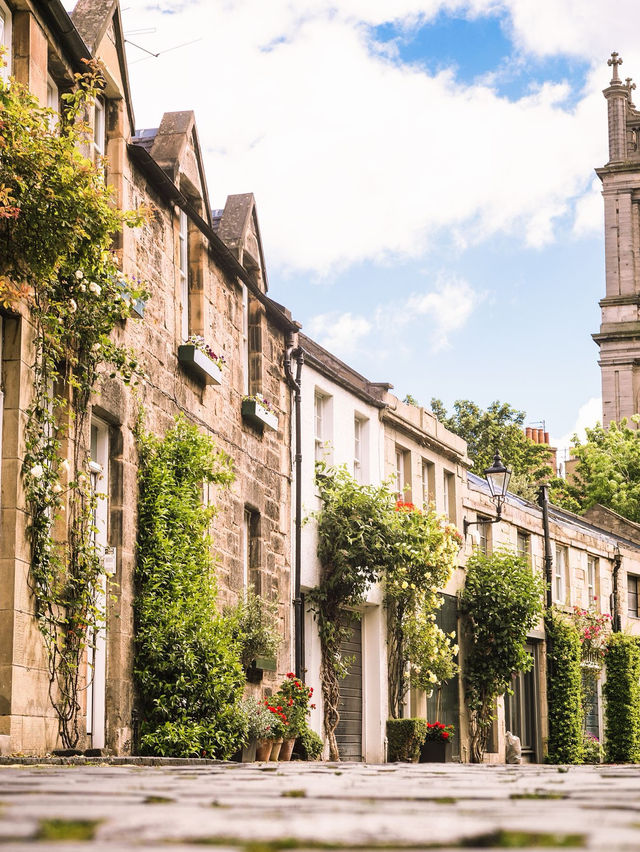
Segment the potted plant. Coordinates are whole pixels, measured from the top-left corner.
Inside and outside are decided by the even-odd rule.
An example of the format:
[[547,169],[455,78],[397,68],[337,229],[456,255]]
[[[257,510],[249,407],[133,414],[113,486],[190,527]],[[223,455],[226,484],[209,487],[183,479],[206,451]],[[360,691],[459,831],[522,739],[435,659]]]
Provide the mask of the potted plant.
[[288,672],[274,699],[285,709],[289,725],[280,753],[280,760],[285,761],[290,760],[296,738],[302,734],[306,727],[306,721],[311,709],[315,709],[315,705],[310,703],[313,695],[313,688],[306,685],[292,672]]
[[261,429],[266,428],[277,432],[278,427],[278,415],[273,405],[260,393],[252,395],[244,396],[242,400],[242,416],[249,422]]
[[281,704],[275,703],[270,703],[269,699],[265,699],[265,706],[271,715],[269,737],[272,741],[272,747],[269,761],[277,761],[284,738],[288,733],[288,729],[289,725],[287,717]]
[[216,354],[200,335],[191,335],[186,342],[178,347],[178,359],[187,371],[207,385],[212,384],[220,385],[222,381],[222,366],[226,363],[224,356]]
[[420,762],[451,762],[451,742],[454,732],[454,726],[441,723],[437,722],[427,724],[427,733],[423,744],[420,751]]
[[[247,743],[242,750],[242,762],[252,762],[256,760],[268,760],[272,742],[269,738],[271,730],[271,715],[263,703],[251,696],[242,700],[241,708],[247,724]],[[262,755],[268,752],[266,757],[258,756],[258,749]]]

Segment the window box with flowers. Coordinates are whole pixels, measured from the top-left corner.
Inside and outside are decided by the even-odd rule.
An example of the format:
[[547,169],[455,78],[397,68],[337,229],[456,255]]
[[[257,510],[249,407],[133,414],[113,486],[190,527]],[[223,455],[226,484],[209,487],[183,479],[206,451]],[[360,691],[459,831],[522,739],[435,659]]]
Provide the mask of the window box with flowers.
[[243,418],[255,426],[262,429],[265,428],[275,431],[278,429],[278,416],[272,404],[261,394],[257,394],[243,397],[241,410]]
[[427,732],[425,740],[420,750],[420,762],[451,762],[452,758],[452,740],[454,732],[454,725],[445,725],[439,722],[435,722],[427,724]]
[[214,384],[219,386],[222,382],[222,367],[225,363],[224,357],[216,354],[200,335],[191,335],[186,342],[178,347],[178,360],[189,373],[207,385]]

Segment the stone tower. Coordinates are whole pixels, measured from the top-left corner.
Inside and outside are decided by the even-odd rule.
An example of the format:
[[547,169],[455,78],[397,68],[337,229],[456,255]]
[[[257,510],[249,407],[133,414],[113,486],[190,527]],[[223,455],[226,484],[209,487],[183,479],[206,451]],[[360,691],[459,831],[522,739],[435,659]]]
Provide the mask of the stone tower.
[[605,167],[595,170],[602,181],[605,210],[605,241],[606,295],[600,302],[602,313],[600,331],[592,336],[600,348],[603,409],[603,425],[631,416],[640,411],[640,113],[631,101],[635,85],[629,77],[623,82],[618,73],[623,60],[614,52],[608,62],[613,71],[610,85],[603,91],[608,108],[609,160]]

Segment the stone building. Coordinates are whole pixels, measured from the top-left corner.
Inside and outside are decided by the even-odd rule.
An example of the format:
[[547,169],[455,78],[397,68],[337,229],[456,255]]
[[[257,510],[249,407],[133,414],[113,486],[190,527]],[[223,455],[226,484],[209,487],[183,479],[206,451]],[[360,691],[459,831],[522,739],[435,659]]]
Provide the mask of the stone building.
[[593,337],[600,350],[603,409],[603,426],[640,412],[640,267],[637,260],[640,249],[640,114],[633,102],[634,85],[629,77],[623,82],[618,71],[622,59],[614,52],[608,63],[612,70],[610,85],[604,91],[608,113],[609,161],[606,165],[596,170],[604,188],[606,293],[600,303],[602,318],[600,329]]
[[[134,572],[136,537],[137,458],[134,425],[141,404],[146,428],[161,436],[181,413],[208,435],[232,458],[236,479],[229,492],[211,497],[221,508],[214,522],[221,604],[233,601],[250,582],[262,596],[277,600],[283,642],[272,672],[264,671],[263,686],[274,685],[290,667],[291,392],[282,367],[285,350],[298,326],[286,311],[270,299],[255,202],[252,194],[229,196],[223,210],[212,211],[193,112],[165,113],[156,129],[136,131],[129,89],[118,0],[80,0],[70,18],[58,0],[0,0],[0,40],[10,46],[10,72],[53,108],[87,58],[98,57],[104,65],[105,87],[92,112],[94,156],[106,155],[105,178],[123,209],[151,208],[152,216],[142,227],[124,232],[113,246],[124,271],[143,280],[151,297],[137,308],[141,318],[128,320],[115,331],[117,339],[141,355],[147,376],[136,396],[120,380],[103,376],[91,410],[91,462],[101,479],[97,513],[98,539],[114,571],[115,590],[107,605],[106,631],[98,641],[94,660],[84,663],[87,680],[82,747],[107,748],[118,754],[131,751],[136,702],[132,677]],[[21,474],[24,434],[24,413],[29,403],[32,332],[27,309],[2,314],[2,391],[3,395],[0,575],[0,745],[9,752],[41,753],[57,746],[57,721],[48,699],[48,675],[28,584],[30,557]],[[187,342],[195,334],[227,361],[222,370]],[[271,410],[264,409],[257,394],[268,400]]]

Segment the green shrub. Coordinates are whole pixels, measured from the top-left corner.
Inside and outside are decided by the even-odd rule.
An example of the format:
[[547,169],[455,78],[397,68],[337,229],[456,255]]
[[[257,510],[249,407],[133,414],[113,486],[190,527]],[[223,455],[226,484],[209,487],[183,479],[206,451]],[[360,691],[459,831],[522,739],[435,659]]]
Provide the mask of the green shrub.
[[605,746],[607,762],[640,762],[640,649],[635,638],[621,633],[617,633],[610,636],[607,642],[605,657],[607,678],[603,686],[603,693],[605,708]]
[[545,617],[546,628],[550,641],[547,660],[548,676],[548,703],[549,723],[548,762],[562,764],[577,764],[582,762],[583,738],[581,701],[582,684],[580,636],[574,625],[566,621],[556,612],[552,610]]
[[601,764],[603,757],[603,748],[598,738],[586,732],[583,735],[582,762],[586,764]]
[[245,598],[241,598],[236,605],[225,609],[225,615],[233,624],[234,633],[240,645],[240,656],[243,667],[247,670],[257,657],[277,658],[277,654],[281,639],[278,621],[277,602],[273,601],[269,602],[255,593],[253,587],[249,587]]
[[402,761],[417,762],[420,754],[420,749],[424,742],[427,734],[427,720],[418,718],[411,718],[407,719],[388,719],[386,727],[388,746],[388,762]]
[[301,759],[313,761],[320,759],[324,746],[323,738],[307,725],[299,736],[296,745],[296,751],[299,751]]
[[225,484],[232,480],[229,459],[195,428],[180,417],[164,439],[140,434],[138,561],[136,569],[135,626],[136,634],[134,670],[141,711],[139,752],[153,755],[229,757],[246,738],[246,718],[239,705],[245,680],[239,657],[240,649],[231,624],[217,612],[209,526],[214,509],[201,505],[202,482]]

